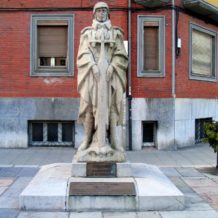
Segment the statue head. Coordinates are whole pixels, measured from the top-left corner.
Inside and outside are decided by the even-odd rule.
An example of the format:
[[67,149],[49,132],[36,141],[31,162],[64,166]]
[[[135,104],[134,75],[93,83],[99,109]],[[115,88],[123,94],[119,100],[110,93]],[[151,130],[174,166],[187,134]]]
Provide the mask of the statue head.
[[93,9],[94,18],[99,22],[104,22],[109,19],[109,9],[108,5],[104,2],[100,2],[96,3]]

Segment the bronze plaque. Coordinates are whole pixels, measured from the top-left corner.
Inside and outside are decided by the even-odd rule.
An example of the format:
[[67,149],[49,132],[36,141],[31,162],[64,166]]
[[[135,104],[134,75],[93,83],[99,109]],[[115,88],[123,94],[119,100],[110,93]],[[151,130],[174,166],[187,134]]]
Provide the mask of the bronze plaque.
[[116,177],[116,163],[110,162],[88,162],[86,171],[87,173],[87,177]]
[[130,182],[83,182],[71,182],[70,184],[70,188],[69,195],[72,196],[136,196],[135,188],[134,183]]

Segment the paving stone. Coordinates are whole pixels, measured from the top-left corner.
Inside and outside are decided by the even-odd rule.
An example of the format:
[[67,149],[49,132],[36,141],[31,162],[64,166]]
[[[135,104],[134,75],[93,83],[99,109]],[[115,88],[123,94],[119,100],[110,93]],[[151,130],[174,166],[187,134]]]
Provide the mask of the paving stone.
[[[20,212],[17,218],[68,218],[68,213],[64,212]],[[76,218],[76,216],[74,217]]]
[[205,177],[205,175],[201,173],[197,170],[195,168],[189,167],[184,168],[180,167],[182,168],[176,168],[180,175],[184,177]]
[[202,186],[204,187],[193,187],[194,190],[198,193],[202,195],[206,195],[205,194],[207,195],[218,194],[218,187],[214,186],[210,186],[206,187]]
[[161,215],[157,212],[139,212],[137,213],[138,217],[139,218],[161,218]]
[[[102,213],[100,212],[72,212],[71,214],[70,212],[70,217],[68,218],[103,218]],[[105,218],[105,216],[103,217]]]
[[204,198],[203,200],[202,197],[200,197],[197,193],[193,192],[194,193],[186,193],[185,198],[186,205],[192,205],[190,204],[200,203],[204,202]]
[[18,208],[19,206],[19,196],[20,194],[27,185],[31,180],[33,178],[27,177],[21,177],[17,179],[16,179],[14,183],[0,196],[0,208]]
[[183,178],[183,179],[189,186],[194,187],[206,187],[211,186],[215,187],[216,185],[218,188],[218,184],[214,181],[212,179],[206,178]]
[[137,214],[134,212],[116,212],[112,213],[108,212],[104,212],[106,213],[103,213],[103,217],[106,218],[138,218]]
[[160,212],[160,213],[162,217],[163,218],[216,218],[218,217],[218,213],[216,211],[212,210],[208,211],[180,211],[164,212]]
[[0,218],[16,218],[19,212],[18,210],[14,209],[7,209],[3,208],[5,209],[0,209]]
[[0,173],[0,177],[17,177],[22,168],[14,167],[3,167],[5,168],[1,168]]
[[186,184],[181,177],[170,177],[170,179],[177,187],[181,192],[185,194],[186,193],[192,193],[194,192],[193,189]]
[[0,195],[4,193],[5,191],[6,189],[7,191],[8,187],[0,187]]
[[39,169],[40,168],[30,167],[24,167],[26,168],[21,168],[23,169],[19,172],[18,176],[23,177],[34,177],[38,171]]
[[188,211],[209,211],[214,209],[209,205],[210,204],[203,202],[199,202],[201,203],[193,203],[186,206],[185,210]]
[[8,178],[0,178],[0,187],[5,187],[9,186],[13,183],[14,179]]
[[171,167],[161,167],[160,169],[166,176],[171,177],[177,177],[181,176],[175,168]]
[[205,196],[204,194],[204,197],[209,203],[211,207],[212,207],[218,211],[218,194],[209,194],[211,195],[206,194]]

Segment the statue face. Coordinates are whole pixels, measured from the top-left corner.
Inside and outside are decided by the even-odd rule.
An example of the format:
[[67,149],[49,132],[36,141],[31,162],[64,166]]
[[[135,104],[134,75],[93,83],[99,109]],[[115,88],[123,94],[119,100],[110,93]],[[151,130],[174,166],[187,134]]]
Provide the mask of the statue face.
[[108,12],[107,8],[97,8],[95,12],[95,17],[98,22],[105,22],[108,18]]

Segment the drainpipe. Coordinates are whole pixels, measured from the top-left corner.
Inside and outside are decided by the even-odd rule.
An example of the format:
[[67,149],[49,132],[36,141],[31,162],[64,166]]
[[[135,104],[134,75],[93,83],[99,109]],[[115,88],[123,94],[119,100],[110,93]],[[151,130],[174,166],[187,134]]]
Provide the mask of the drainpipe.
[[128,101],[128,131],[129,149],[131,152],[132,148],[132,101],[131,84],[131,0],[128,0],[128,54],[129,58],[128,67],[128,91],[127,95]]
[[175,4],[175,0],[172,0],[172,89],[173,107],[173,140],[174,148],[177,149],[175,135],[175,109],[176,91],[176,74],[175,76],[176,71],[175,67],[176,55],[176,47],[174,46],[178,46],[176,44],[177,40],[176,38],[175,21],[176,17]]

